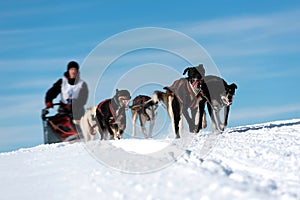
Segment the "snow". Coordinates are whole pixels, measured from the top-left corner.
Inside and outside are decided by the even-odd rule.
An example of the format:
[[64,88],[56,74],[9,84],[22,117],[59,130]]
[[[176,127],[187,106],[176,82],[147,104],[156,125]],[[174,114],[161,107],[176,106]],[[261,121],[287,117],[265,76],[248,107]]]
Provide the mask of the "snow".
[[190,134],[178,140],[168,139],[125,139],[113,141],[96,141],[86,144],[82,142],[45,145],[0,154],[0,192],[2,200],[21,199],[25,200],[34,199],[144,199],[263,199],[300,199],[300,119],[295,119],[231,128],[220,134],[213,134],[205,131],[196,136]]

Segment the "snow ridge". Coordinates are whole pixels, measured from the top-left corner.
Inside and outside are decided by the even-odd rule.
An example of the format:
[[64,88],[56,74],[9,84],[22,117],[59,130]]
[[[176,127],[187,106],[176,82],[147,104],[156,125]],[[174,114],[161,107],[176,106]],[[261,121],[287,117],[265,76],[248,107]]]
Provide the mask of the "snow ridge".
[[[184,147],[169,140],[126,139],[118,141],[97,141],[92,144],[96,147],[102,144],[104,151],[93,152],[82,142],[71,144],[65,143],[46,145],[40,145],[36,147],[0,154],[1,199],[108,199],[216,199],[300,199],[300,137],[300,119],[293,119],[231,128],[220,134],[202,133],[196,136],[192,136],[188,146]],[[156,162],[153,152],[164,148],[171,143],[171,148],[165,154],[161,154],[157,163],[170,161],[168,165],[158,170],[147,173],[125,173],[97,160],[93,153],[105,153],[105,159],[111,159],[117,164],[145,168],[150,165],[149,159]],[[124,156],[121,152],[128,152],[141,158],[136,160],[132,164],[129,156]],[[180,147],[181,156],[171,158],[172,151]],[[120,162],[123,158],[124,162]]]

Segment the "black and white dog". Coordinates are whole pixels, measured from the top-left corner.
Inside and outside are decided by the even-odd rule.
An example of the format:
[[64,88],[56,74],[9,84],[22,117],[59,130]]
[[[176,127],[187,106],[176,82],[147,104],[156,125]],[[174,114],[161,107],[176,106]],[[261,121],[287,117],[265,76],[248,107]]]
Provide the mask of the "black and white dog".
[[[228,123],[228,117],[230,109],[230,107],[232,104],[235,93],[236,88],[237,90],[237,84],[233,83],[229,85],[228,84],[225,80],[219,77],[211,75],[204,77],[204,82],[201,88],[201,96],[203,97],[201,101],[199,103],[200,115],[200,119],[203,113],[203,112],[200,111],[205,109],[204,108],[206,103],[210,116],[212,123],[212,127],[214,131],[218,130],[218,129],[223,132]],[[224,123],[221,122],[220,116],[220,112],[224,107]],[[215,113],[217,120],[217,124],[214,116],[214,112]],[[198,128],[198,130],[199,130],[201,126],[201,121]]]
[[129,91],[125,90],[119,90],[117,89],[114,97],[110,99],[105,100],[99,103],[96,110],[96,118],[99,125],[100,129],[104,134],[104,135],[108,133],[110,137],[110,139],[121,139],[124,131],[126,127],[126,115],[125,111],[129,108],[129,102],[131,97]]
[[[132,114],[132,129],[133,127],[132,137],[136,137],[136,122],[138,117],[139,119],[141,128],[141,132],[142,132],[145,138],[151,138],[152,136],[153,128],[154,126],[157,113],[158,104],[153,102],[151,98],[148,96],[143,95],[139,95],[133,99],[133,103],[132,106],[130,106]],[[145,125],[148,120],[150,122],[148,134],[147,135],[146,127]]]
[[[176,138],[180,138],[180,135],[183,131],[183,122],[182,116],[186,116],[185,117],[188,123],[190,132],[196,132],[201,124],[201,128],[206,128],[206,122],[204,108],[201,116],[196,117],[199,110],[199,103],[202,98],[200,93],[204,75],[205,75],[205,69],[201,63],[199,66],[186,68],[183,73],[184,76],[187,72],[189,77],[176,80],[170,87],[164,87],[166,92],[159,91],[155,91],[152,98],[155,103],[162,100],[167,107],[168,112]],[[190,110],[191,116],[189,115],[188,110]]]

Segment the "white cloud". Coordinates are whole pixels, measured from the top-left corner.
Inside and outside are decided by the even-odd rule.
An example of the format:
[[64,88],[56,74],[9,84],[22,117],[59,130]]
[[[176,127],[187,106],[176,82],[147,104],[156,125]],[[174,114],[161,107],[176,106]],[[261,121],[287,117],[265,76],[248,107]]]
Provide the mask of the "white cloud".
[[300,31],[300,26],[298,22],[297,24],[300,14],[300,10],[291,10],[293,11],[288,11],[272,14],[256,16],[252,16],[236,17],[210,20],[201,22],[190,23],[189,25],[185,25],[182,29],[189,34],[196,36],[202,36],[216,34],[231,34],[229,35],[243,33],[250,31],[262,31],[259,33],[266,33],[262,36],[268,36],[277,34],[281,34],[287,32],[291,32]]
[[[200,41],[205,41],[206,45],[210,52],[213,52],[213,56],[243,56],[268,54],[273,53],[300,52],[298,41],[294,38],[298,38],[300,31],[300,25],[298,22],[300,15],[300,10],[293,10],[289,11],[255,16],[240,16],[228,18],[216,19],[191,23],[186,23],[178,27],[178,29],[196,38]],[[289,40],[283,39],[281,38],[289,38]]]

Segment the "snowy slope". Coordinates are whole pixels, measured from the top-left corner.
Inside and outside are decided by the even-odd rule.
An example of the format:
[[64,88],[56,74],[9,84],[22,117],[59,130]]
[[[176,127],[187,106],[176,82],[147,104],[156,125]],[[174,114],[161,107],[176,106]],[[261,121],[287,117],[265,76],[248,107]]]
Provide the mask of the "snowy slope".
[[[142,199],[300,199],[300,119],[295,119],[233,128],[226,131],[222,134],[216,135],[203,132],[198,136],[189,136],[188,146],[182,145],[177,141],[164,140],[126,139],[115,141],[98,141],[87,145],[83,143],[42,145],[32,148],[0,154],[0,189],[1,199],[9,200],[16,199],[28,200],[35,199]],[[155,150],[162,153],[154,154]],[[103,155],[99,161],[99,154]],[[152,166],[161,167],[156,169]],[[167,148],[168,152],[163,151]]]

